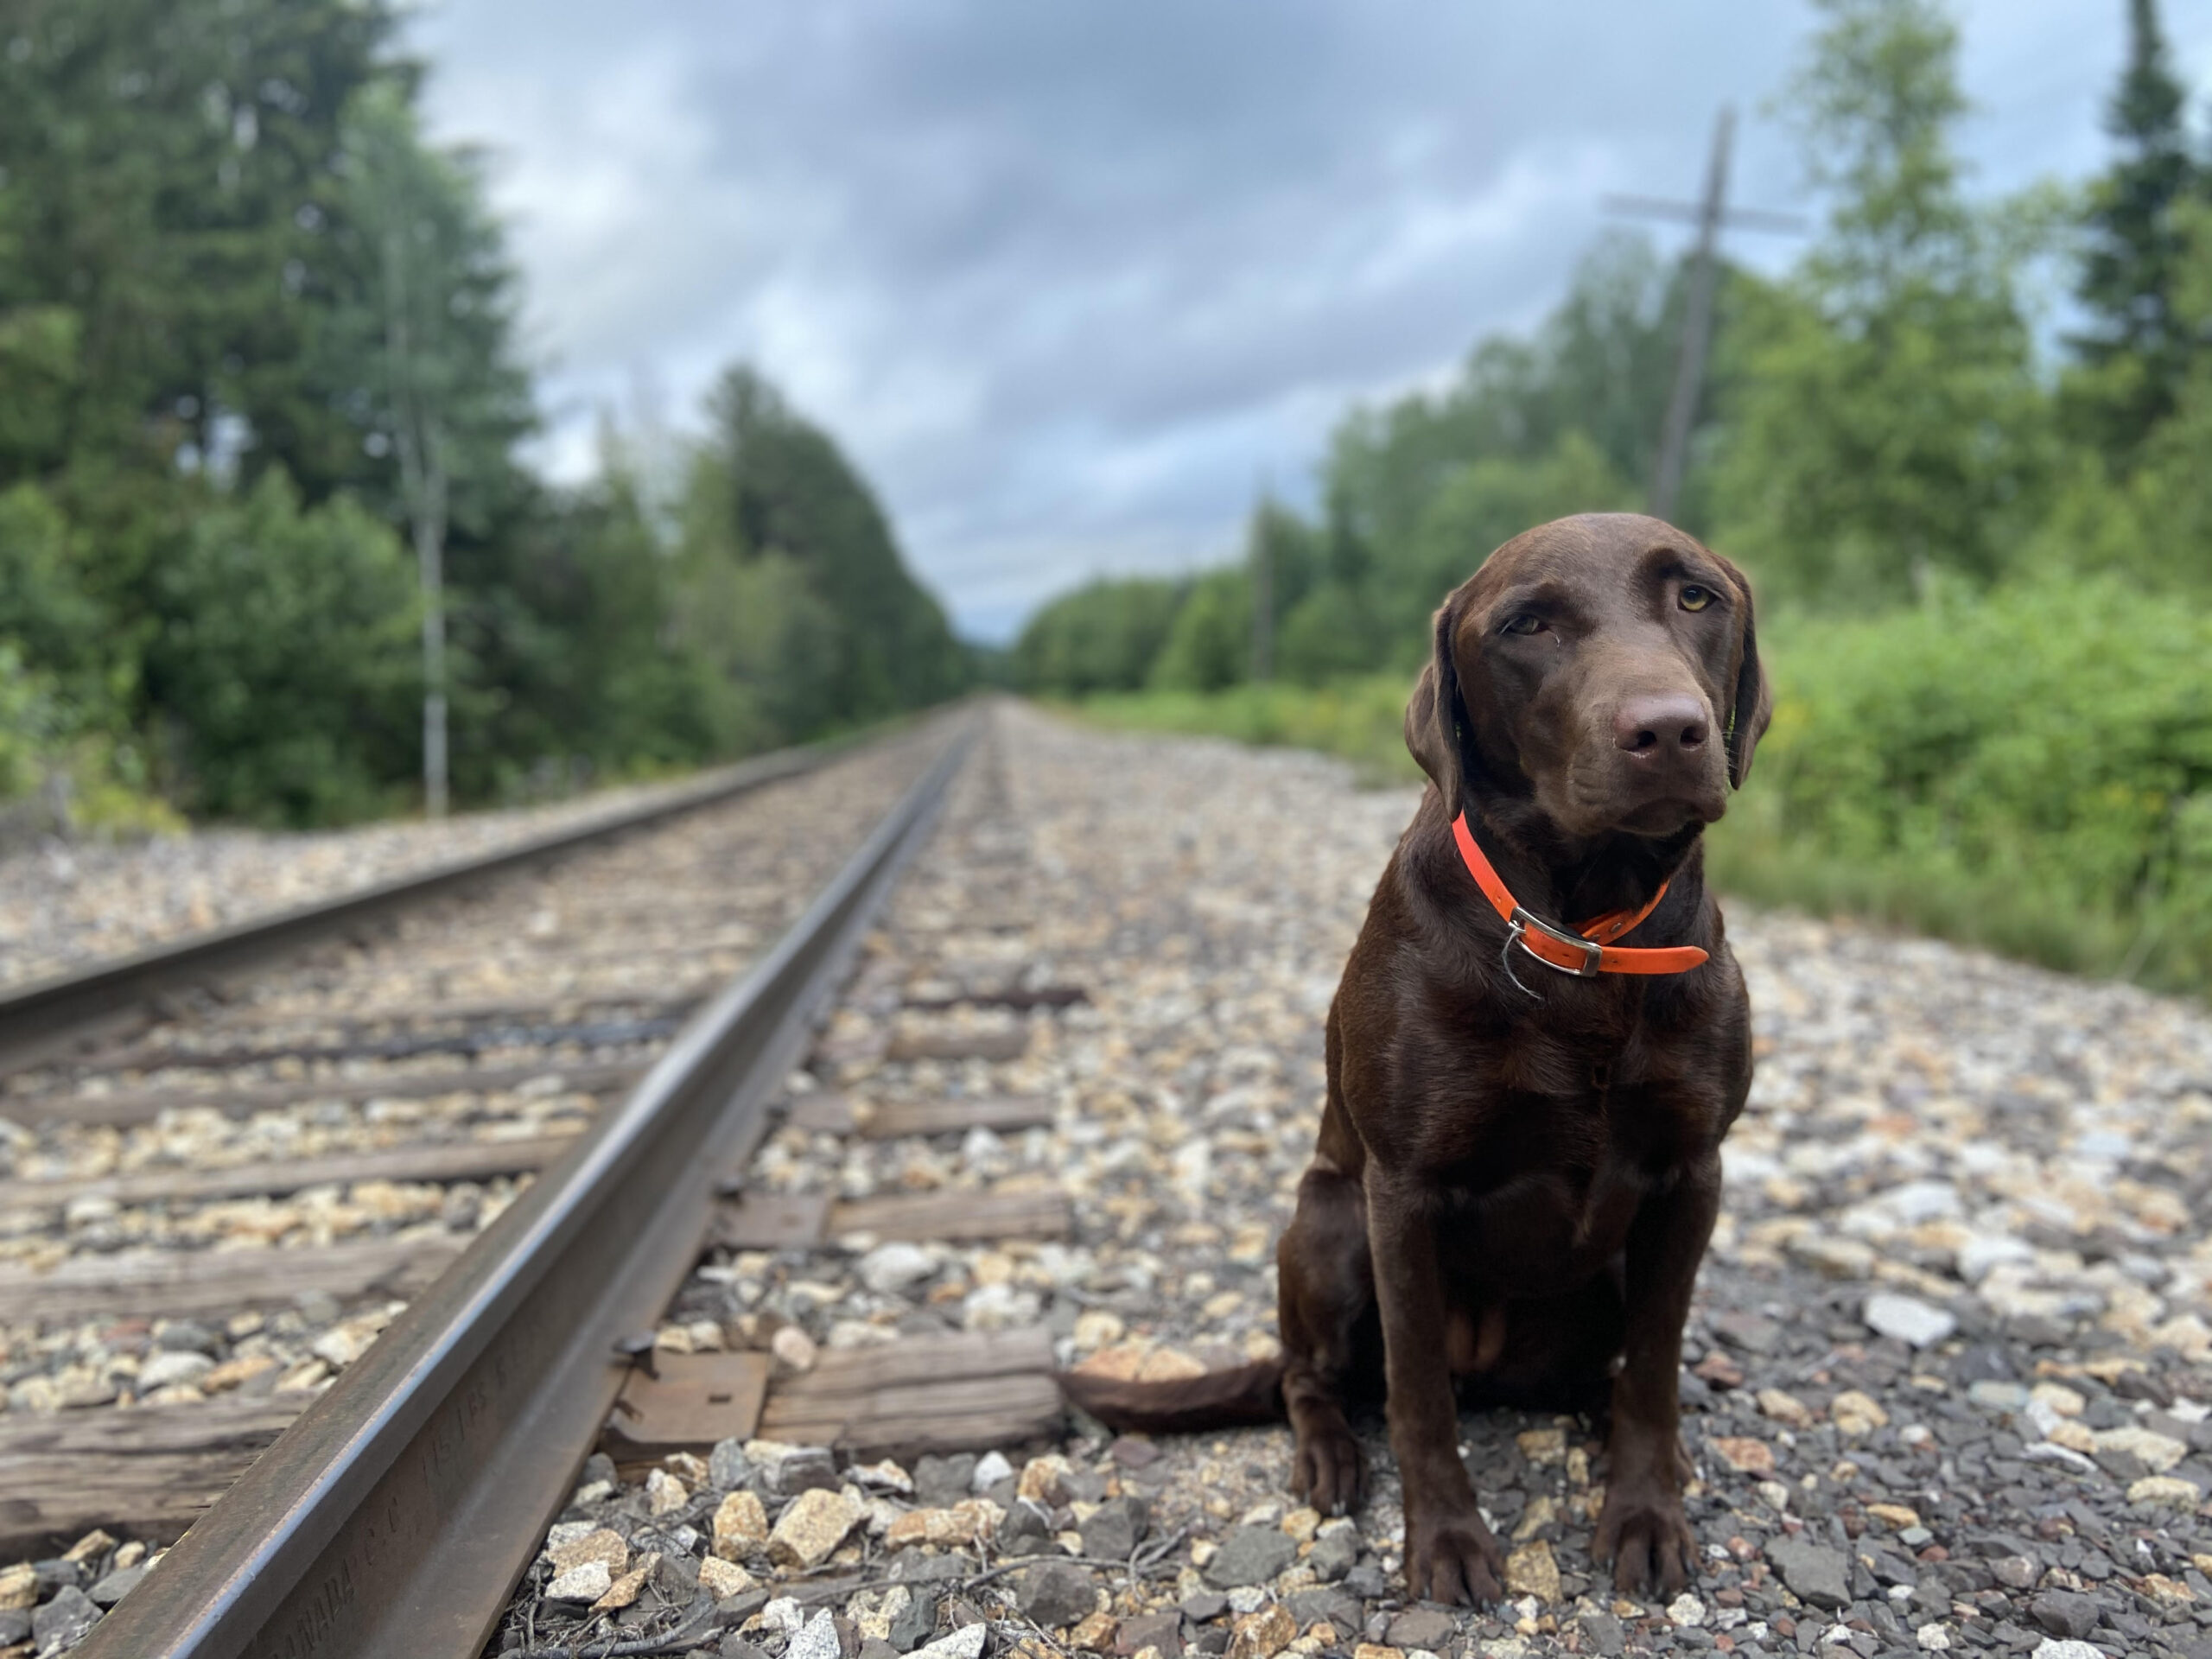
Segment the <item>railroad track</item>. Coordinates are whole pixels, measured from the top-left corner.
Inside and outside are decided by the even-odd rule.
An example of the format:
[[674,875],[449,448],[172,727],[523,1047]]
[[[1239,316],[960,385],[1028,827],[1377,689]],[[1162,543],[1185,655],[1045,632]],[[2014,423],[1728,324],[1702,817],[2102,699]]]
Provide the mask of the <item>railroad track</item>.
[[[1732,914],[1770,1043],[1692,1323],[1683,1389],[1702,1564],[1694,1592],[1662,1606],[1618,1596],[1588,1550],[1605,1476],[1592,1424],[1530,1411],[1463,1417],[1463,1450],[1508,1554],[1508,1605],[1470,1612],[1403,1603],[1400,1489],[1377,1422],[1362,1425],[1376,1488],[1356,1517],[1293,1508],[1281,1427],[1114,1440],[1059,1413],[1048,1364],[1162,1376],[1271,1351],[1270,1246],[1308,1157],[1322,1074],[1320,1012],[1411,795],[1361,796],[1318,759],[1090,733],[1002,708],[866,938],[834,1013],[794,1029],[777,988],[834,978],[810,918],[758,965],[724,1032],[556,1052],[556,1088],[528,1084],[544,1053],[461,1037],[553,1026],[518,986],[457,980],[436,991],[476,1026],[296,1025],[283,1058],[242,1054],[307,979],[264,977],[177,1027],[207,1062],[126,1079],[67,1075],[83,1121],[9,1139],[17,1178],[48,1183],[41,1216],[0,1235],[0,1261],[60,1244],[119,1262],[200,1217],[200,1239],[290,1218],[286,1248],[224,1253],[302,1267],[327,1244],[484,1235],[360,1351],[395,1294],[284,1295],[242,1339],[211,1313],[216,1359],[336,1364],[276,1448],[209,1426],[271,1403],[275,1377],[116,1408],[22,1401],[0,1430],[42,1429],[43,1480],[0,1479],[0,1496],[68,1494],[95,1472],[136,1465],[149,1491],[232,1491],[149,1574],[132,1550],[173,1536],[183,1516],[88,1537],[64,1529],[0,1550],[0,1659],[62,1646],[63,1598],[137,1580],[79,1649],[99,1656],[245,1653],[969,1659],[1402,1653],[1888,1652],[2075,1650],[2201,1659],[2212,1612],[2212,1372],[2201,1231],[2208,1027],[2186,1007],[1799,920]],[[879,797],[829,812],[830,770],[758,792],[715,880],[791,887],[715,972],[753,960],[899,791],[873,761]],[[10,1392],[121,1382],[171,1348],[168,1324],[109,1315],[5,1332]],[[526,1192],[502,1177],[341,1184],[319,1160],[581,1129]],[[542,943],[573,968],[629,957],[612,896],[574,888]],[[856,925],[903,854],[878,841],[830,906]],[[391,1001],[420,1000],[429,933],[389,956]],[[569,1030],[677,1017],[639,1003],[572,1008]],[[242,1190],[257,1165],[324,1182],[287,1198]],[[144,1094],[189,1086],[209,1109],[147,1122]],[[454,938],[453,962],[504,962],[511,931]],[[701,1043],[730,1069],[701,1096],[675,1086]],[[647,1122],[733,1136],[680,1160]],[[584,1089],[588,1068],[658,1053],[663,1070]],[[162,1199],[130,1183],[186,1175],[216,1185]],[[163,1028],[115,1027],[101,1040],[144,1051]],[[1966,1252],[1993,1241],[2009,1254],[1971,1276]],[[1917,1219],[1952,1201],[1977,1230]],[[1896,1335],[1899,1313],[1961,1328]],[[407,1081],[442,1069],[480,1094]],[[666,945],[646,981],[677,982]],[[679,1245],[647,1272],[647,1237]]]
[[[455,1652],[480,1646],[626,1379],[616,1339],[651,1332],[716,1218],[732,1238],[809,1224],[806,1211],[718,1199],[812,1036],[810,1022],[974,741],[973,719],[948,721],[849,758],[804,754],[739,770],[638,814],[349,899],[68,976],[0,1001],[0,1099],[16,1174],[0,1184],[0,1285],[11,1410],[0,1416],[0,1560],[36,1557],[35,1600],[111,1605],[85,1653]],[[0,1621],[28,1612],[23,1588],[0,1573]],[[159,1548],[228,1487],[179,1548]]]

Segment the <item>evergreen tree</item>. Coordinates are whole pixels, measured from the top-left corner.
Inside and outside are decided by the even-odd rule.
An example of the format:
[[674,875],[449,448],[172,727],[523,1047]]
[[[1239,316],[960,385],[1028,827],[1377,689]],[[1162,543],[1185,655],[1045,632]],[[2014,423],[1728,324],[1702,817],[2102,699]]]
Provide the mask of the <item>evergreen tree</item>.
[[876,496],[828,433],[798,414],[759,372],[741,365],[727,374],[712,403],[713,432],[695,457],[684,509],[683,613],[688,638],[741,684],[750,686],[785,740],[926,705],[957,693],[967,683],[968,661],[936,600],[909,574]]
[[2086,219],[2089,241],[2076,293],[2094,326],[2072,340],[2085,368],[2069,383],[2069,405],[2084,435],[2118,463],[2130,461],[2152,429],[2172,412],[2196,339],[2175,315],[2175,284],[2185,250],[2177,207],[2202,189],[2202,171],[2190,156],[2184,124],[2185,91],[2172,72],[2154,0],[2130,0],[2130,58],[2108,107],[2106,125],[2121,153],[2091,190]]
[[1966,105],[1956,79],[1957,31],[1935,0],[1818,0],[1827,17],[1787,102],[1801,128],[1809,173],[1834,200],[1828,232],[1787,281],[1740,296],[1737,342],[1726,352],[1738,390],[1726,406],[1725,444],[1715,484],[1719,541],[1781,588],[1832,603],[1878,605],[1913,597],[1940,571],[1984,581],[1999,574],[2032,520],[2048,462],[2047,408],[2016,285],[2018,248],[1998,219],[1978,213],[1964,200],[1949,131]]

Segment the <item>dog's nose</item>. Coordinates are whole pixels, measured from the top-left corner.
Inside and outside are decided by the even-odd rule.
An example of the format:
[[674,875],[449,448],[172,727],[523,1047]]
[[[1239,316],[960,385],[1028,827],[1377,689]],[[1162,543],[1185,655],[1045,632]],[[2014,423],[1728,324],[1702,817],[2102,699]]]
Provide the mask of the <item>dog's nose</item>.
[[1710,725],[1702,700],[1683,693],[1630,698],[1618,709],[1614,723],[1617,747],[1634,755],[1669,756],[1701,749],[1709,738]]

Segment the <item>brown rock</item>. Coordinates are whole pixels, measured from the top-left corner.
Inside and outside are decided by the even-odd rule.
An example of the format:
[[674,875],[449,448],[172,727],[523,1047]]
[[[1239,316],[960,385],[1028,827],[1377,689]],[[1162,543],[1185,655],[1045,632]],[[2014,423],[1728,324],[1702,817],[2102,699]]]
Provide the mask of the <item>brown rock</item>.
[[1295,1617],[1281,1604],[1271,1605],[1236,1620],[1226,1659],[1271,1659],[1299,1636]]
[[605,1563],[611,1574],[621,1574],[627,1566],[629,1553],[626,1541],[611,1529],[599,1528],[577,1538],[549,1548],[545,1553],[557,1572],[564,1572],[588,1561],[596,1560]]
[[1031,1500],[1050,1509],[1065,1506],[1071,1499],[1065,1482],[1071,1469],[1066,1457],[1055,1453],[1033,1458],[1022,1469],[1017,1484],[1016,1497]]
[[1515,1437],[1522,1454],[1531,1465],[1541,1467],[1563,1461],[1566,1451],[1565,1432],[1558,1427],[1522,1431]]
[[713,1595],[719,1601],[741,1593],[753,1586],[754,1579],[744,1567],[718,1556],[710,1555],[699,1561],[698,1581],[700,1587]]
[[1136,1344],[1125,1344],[1100,1350],[1073,1368],[1078,1372],[1130,1381],[1168,1381],[1203,1375],[1206,1367],[1194,1357],[1174,1349]]
[[1694,1374],[1714,1388],[1726,1389],[1740,1387],[1745,1380],[1745,1374],[1740,1365],[1722,1351],[1714,1350],[1705,1357],[1694,1369]]
[[1815,1421],[1811,1409],[1795,1395],[1778,1389],[1764,1389],[1758,1391],[1757,1402],[1762,1413],[1768,1417],[1794,1429],[1805,1429],[1812,1427]]
[[1718,1456],[1737,1472],[1764,1477],[1775,1472],[1776,1461],[1772,1446],[1757,1438],[1721,1436],[1711,1439],[1707,1443]]
[[942,1547],[969,1547],[990,1536],[995,1529],[995,1505],[986,1499],[968,1499],[949,1509],[906,1511],[892,1522],[884,1536],[885,1548],[891,1549],[924,1543]]
[[756,1494],[742,1489],[727,1495],[719,1505],[712,1522],[713,1553],[725,1560],[733,1560],[766,1543],[770,1531],[764,1507]]
[[217,1364],[196,1379],[195,1386],[206,1395],[238,1387],[278,1368],[278,1362],[272,1355],[254,1354],[238,1357]]
[[1538,1539],[1516,1548],[1507,1556],[1506,1585],[1509,1594],[1534,1596],[1545,1604],[1556,1604],[1563,1599],[1560,1574],[1548,1542]]
[[1839,1432],[1848,1437],[1860,1437],[1885,1426],[1889,1422],[1888,1414],[1878,1402],[1862,1391],[1849,1389],[1840,1393],[1830,1402],[1829,1418]]
[[768,1536],[769,1556],[779,1566],[792,1570],[811,1568],[824,1561],[862,1517],[864,1511],[839,1491],[817,1488],[801,1493],[785,1510]]
[[1120,1622],[1110,1613],[1093,1612],[1073,1626],[1068,1636],[1068,1644],[1077,1651],[1107,1652],[1114,1649]]
[[649,1554],[640,1559],[640,1565],[612,1581],[607,1591],[591,1605],[590,1611],[596,1612],[618,1611],[635,1602],[660,1559],[658,1554]]

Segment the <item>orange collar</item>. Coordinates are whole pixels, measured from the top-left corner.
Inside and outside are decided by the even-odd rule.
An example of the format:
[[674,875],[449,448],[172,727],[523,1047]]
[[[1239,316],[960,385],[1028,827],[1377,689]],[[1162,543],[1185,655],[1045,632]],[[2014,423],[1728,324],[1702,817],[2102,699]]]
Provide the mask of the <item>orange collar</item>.
[[1666,894],[1666,882],[1640,910],[1611,912],[1584,925],[1577,934],[1542,918],[1519,906],[1474,839],[1463,812],[1453,820],[1452,830],[1462,859],[1479,887],[1508,926],[1507,953],[1516,942],[1525,952],[1557,970],[1586,979],[1602,973],[1667,975],[1687,971],[1706,963],[1709,954],[1699,947],[1626,948],[1609,943],[1634,929],[1651,913]]

